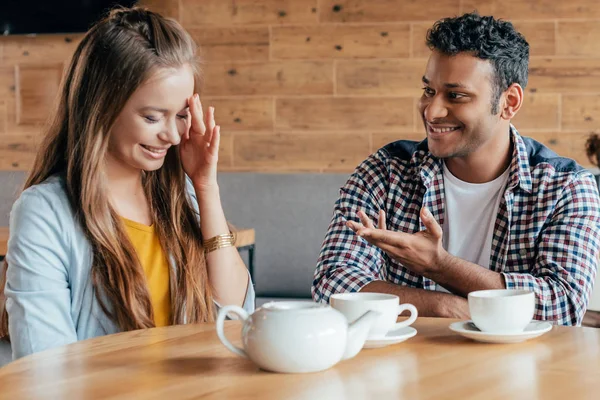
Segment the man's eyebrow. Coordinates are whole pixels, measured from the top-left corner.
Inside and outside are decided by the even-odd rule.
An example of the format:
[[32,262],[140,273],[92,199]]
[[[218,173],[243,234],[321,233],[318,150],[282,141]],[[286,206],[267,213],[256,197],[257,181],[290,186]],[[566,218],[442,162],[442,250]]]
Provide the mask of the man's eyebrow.
[[467,89],[467,86],[463,84],[459,83],[446,83],[444,86],[447,88],[460,88]]
[[[469,88],[465,85],[460,83],[445,83],[444,85],[445,87],[450,89],[459,88],[467,89]],[[422,78],[422,82],[425,84],[429,85],[431,83],[430,82],[424,75]]]

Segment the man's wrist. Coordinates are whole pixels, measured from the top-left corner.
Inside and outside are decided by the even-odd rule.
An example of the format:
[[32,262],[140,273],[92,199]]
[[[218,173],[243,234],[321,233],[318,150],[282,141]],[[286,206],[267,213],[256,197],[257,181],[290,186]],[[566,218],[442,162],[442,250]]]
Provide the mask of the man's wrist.
[[467,299],[454,295],[446,295],[443,301],[439,301],[436,306],[436,313],[439,317],[446,318],[452,318],[469,319],[469,314],[468,303]]
[[430,267],[425,273],[427,277],[439,283],[444,274],[447,272],[453,263],[454,256],[453,256],[445,250],[442,251],[435,260]]

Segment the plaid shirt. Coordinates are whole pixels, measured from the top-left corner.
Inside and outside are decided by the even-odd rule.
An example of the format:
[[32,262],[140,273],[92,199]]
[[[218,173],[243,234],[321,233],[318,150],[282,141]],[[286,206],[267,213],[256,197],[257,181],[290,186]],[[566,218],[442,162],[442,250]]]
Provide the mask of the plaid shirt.
[[[511,133],[514,149],[507,186],[500,204],[494,228],[489,269],[503,274],[508,289],[527,289],[536,293],[535,319],[553,321],[558,324],[577,325],[581,323],[595,279],[600,242],[600,202],[594,176],[570,159],[562,158],[534,140],[521,137],[513,126]],[[376,247],[355,235],[345,224],[348,220],[358,221],[357,211],[362,209],[373,221],[377,220],[379,209],[385,210],[388,230],[415,233],[425,228],[418,214],[423,205],[430,210],[441,227],[444,222],[444,187],[442,161],[430,155],[426,142],[398,141],[387,145],[360,164],[342,188],[319,257],[312,288],[314,300],[327,302],[333,293],[358,291],[373,280],[383,280],[396,284],[435,291],[436,282],[414,273]]]

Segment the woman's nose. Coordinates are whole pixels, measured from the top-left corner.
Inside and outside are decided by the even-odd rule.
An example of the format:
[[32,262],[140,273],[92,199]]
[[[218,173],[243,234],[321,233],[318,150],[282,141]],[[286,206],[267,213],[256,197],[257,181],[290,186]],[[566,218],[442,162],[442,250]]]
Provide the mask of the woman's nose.
[[163,131],[159,134],[159,138],[164,141],[169,143],[172,145],[177,145],[180,143],[182,134],[179,129],[176,121],[174,120],[166,125]]

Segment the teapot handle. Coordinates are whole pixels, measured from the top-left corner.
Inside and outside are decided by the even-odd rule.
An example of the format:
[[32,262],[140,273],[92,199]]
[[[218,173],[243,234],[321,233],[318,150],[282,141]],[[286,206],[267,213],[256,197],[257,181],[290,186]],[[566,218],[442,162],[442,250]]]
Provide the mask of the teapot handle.
[[216,322],[216,326],[217,334],[220,340],[229,350],[238,355],[245,358],[249,358],[247,354],[243,349],[238,347],[234,345],[226,338],[224,330],[224,322],[227,316],[230,312],[235,315],[239,316],[244,322],[250,315],[242,308],[238,306],[233,305],[229,305],[224,307],[220,309]]

